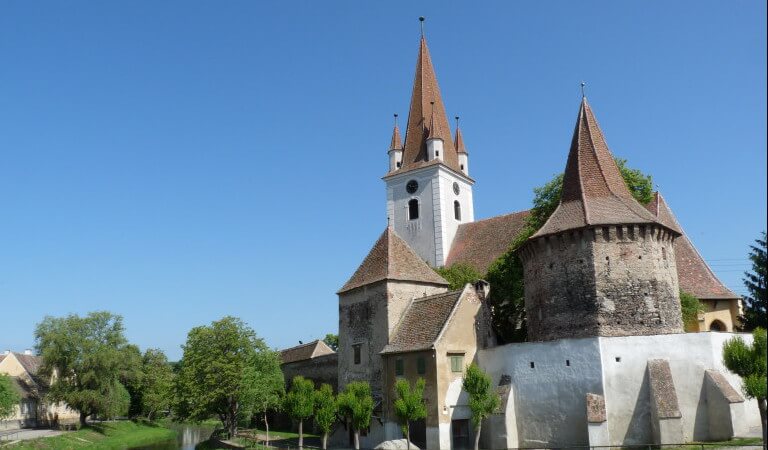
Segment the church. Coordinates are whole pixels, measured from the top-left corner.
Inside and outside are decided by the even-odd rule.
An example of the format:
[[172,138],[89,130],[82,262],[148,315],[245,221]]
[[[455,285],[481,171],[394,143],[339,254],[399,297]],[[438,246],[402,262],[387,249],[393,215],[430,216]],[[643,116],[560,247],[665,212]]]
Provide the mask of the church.
[[[411,440],[422,449],[470,448],[474,434],[466,395],[461,386],[464,369],[474,361],[491,376],[502,405],[482,426],[482,448],[550,447],[678,443],[731,438],[760,425],[756,401],[746,401],[740,394],[741,379],[725,370],[720,356],[723,343],[732,336],[740,310],[739,297],[721,283],[692,244],[659,192],[648,206],[637,203],[626,186],[588,100],[581,98],[569,152],[563,152],[564,176],[561,203],[544,225],[517,250],[523,263],[529,342],[499,345],[490,325],[491,312],[487,299],[494,287],[481,280],[453,292],[433,268],[465,263],[484,275],[491,263],[504,254],[526,224],[527,210],[475,221],[469,154],[459,126],[452,132],[425,38],[422,34],[404,136],[396,122],[388,150],[388,167],[384,178],[388,224],[358,268],[339,291],[338,389],[353,381],[369,381],[375,399],[374,418],[360,439],[363,448],[403,437],[392,407],[395,381],[425,379],[426,419],[411,426]],[[680,289],[699,298],[707,309],[685,333],[680,311]],[[341,426],[332,437],[332,445],[350,446],[351,431]]]

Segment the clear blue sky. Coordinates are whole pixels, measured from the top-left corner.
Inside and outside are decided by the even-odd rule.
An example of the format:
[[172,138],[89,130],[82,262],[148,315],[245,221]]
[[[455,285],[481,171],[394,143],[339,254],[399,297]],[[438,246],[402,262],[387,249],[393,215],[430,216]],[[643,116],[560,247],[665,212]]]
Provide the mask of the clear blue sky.
[[482,218],[528,208],[533,189],[564,168],[579,99],[578,82],[587,80],[588,96],[613,152],[652,176],[701,252],[731,289],[743,292],[740,280],[749,245],[766,226],[766,3],[762,1],[589,2],[327,1],[205,1],[77,2],[5,0],[0,5],[0,347],[21,350],[33,344],[33,328],[45,316],[106,309],[124,316],[129,339],[143,347],[161,347],[175,360],[190,328],[230,314],[244,318],[271,346],[284,347],[337,331],[337,289],[348,279],[386,224],[384,182],[392,112],[406,116],[418,45],[418,15],[427,15],[426,33],[449,115],[461,115],[475,186],[476,217]]

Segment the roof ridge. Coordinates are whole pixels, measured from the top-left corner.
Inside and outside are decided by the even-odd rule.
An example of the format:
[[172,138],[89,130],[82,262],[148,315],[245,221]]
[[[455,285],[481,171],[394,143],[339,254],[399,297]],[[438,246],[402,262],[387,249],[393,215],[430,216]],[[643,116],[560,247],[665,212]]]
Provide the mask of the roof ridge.
[[316,339],[307,343],[295,345],[296,346],[285,348],[280,350],[280,352],[291,350],[301,347],[305,347],[316,343],[322,340]]
[[430,296],[417,297],[413,298],[411,302],[420,302],[429,300],[450,295],[454,295],[457,293],[462,292],[464,288],[456,290],[448,291],[442,293],[429,295]]
[[[580,175],[578,179],[583,207],[584,220],[586,224],[590,224],[590,220],[586,198],[585,190],[582,177]],[[587,120],[586,109],[586,103],[587,105],[586,97],[582,97],[582,102],[579,115],[579,122],[582,120],[582,115],[584,116],[583,120]],[[581,131],[581,123],[578,123],[577,126],[577,135],[576,140],[580,143]],[[587,132],[594,151],[594,142],[590,133],[588,123],[587,126]],[[577,163],[579,174],[581,171],[581,158],[577,156]],[[604,174],[602,174],[604,179],[605,180]],[[578,154],[578,147],[577,152]]]

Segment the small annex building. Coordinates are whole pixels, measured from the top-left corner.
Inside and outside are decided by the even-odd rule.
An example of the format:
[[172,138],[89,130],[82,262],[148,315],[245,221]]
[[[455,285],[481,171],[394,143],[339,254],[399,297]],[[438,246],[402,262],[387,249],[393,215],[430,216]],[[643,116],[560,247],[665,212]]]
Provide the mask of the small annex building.
[[50,380],[39,372],[42,362],[40,357],[33,354],[31,350],[27,350],[22,353],[6,350],[0,356],[0,374],[9,375],[20,398],[20,402],[12,416],[0,420],[0,430],[36,427],[41,426],[55,426],[61,424],[73,423],[79,420],[79,414],[63,404],[52,404],[46,401],[44,396],[50,384]]

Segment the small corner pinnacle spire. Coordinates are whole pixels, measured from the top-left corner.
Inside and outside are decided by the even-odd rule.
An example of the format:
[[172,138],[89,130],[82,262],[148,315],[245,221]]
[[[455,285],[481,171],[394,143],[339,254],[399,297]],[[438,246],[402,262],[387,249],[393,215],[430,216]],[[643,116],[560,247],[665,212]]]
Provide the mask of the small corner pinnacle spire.
[[425,18],[424,16],[420,16],[419,18],[420,24],[420,29],[421,37],[424,38],[424,24]]

